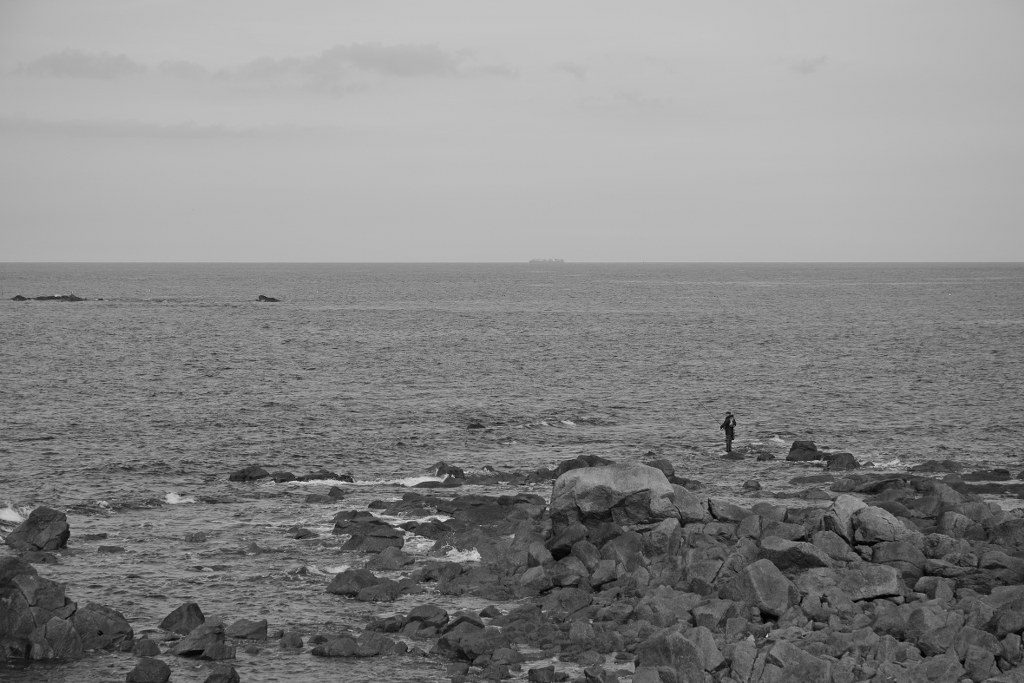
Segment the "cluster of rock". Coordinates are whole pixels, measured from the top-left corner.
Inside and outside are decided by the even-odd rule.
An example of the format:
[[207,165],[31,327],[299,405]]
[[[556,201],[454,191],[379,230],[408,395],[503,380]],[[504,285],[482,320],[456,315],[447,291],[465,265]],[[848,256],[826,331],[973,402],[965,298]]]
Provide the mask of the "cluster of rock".
[[15,556],[0,557],[0,664],[40,660],[69,660],[81,658],[86,651],[118,648],[123,642],[131,642],[134,634],[130,625],[121,613],[108,607],[91,602],[81,606],[66,597],[64,585],[40,576],[31,564]]
[[403,650],[402,640],[424,640],[423,648],[451,659],[453,681],[471,676],[497,680],[527,666],[529,681],[565,680],[567,676],[552,665],[529,668],[529,661],[553,658],[583,667],[586,681],[612,681],[628,675],[636,683],[660,681],[942,681],[1023,680],[1021,633],[1024,627],[1024,518],[934,480],[914,475],[876,477],[853,475],[836,481],[829,504],[795,509],[760,501],[749,508],[710,498],[672,483],[662,467],[641,465],[581,467],[565,471],[554,483],[550,504],[531,496],[456,496],[451,501],[412,492],[399,502],[379,505],[389,514],[442,510],[451,520],[402,526],[437,540],[437,547],[478,548],[483,561],[469,565],[435,562],[419,566],[397,581],[374,575],[373,564],[392,571],[413,566],[401,550],[401,540],[379,519],[342,512],[335,531],[364,539],[351,547],[374,554],[366,568],[338,574],[327,590],[354,600],[387,601],[422,590],[427,582],[441,595],[472,594],[495,602],[518,598],[518,606],[504,615],[493,606],[478,614],[449,613],[433,603],[368,624],[368,630],[400,638],[393,643],[347,633],[322,654],[357,657]]
[[787,461],[794,462],[823,461],[827,470],[847,470],[859,468],[861,465],[850,452],[821,451],[813,441],[798,440],[794,441],[786,458]]
[[87,300],[74,294],[70,293],[69,294],[53,295],[45,295],[33,297],[28,297],[18,294],[11,298],[12,301],[26,301],[30,300],[45,301],[54,301],[77,302],[84,301]]

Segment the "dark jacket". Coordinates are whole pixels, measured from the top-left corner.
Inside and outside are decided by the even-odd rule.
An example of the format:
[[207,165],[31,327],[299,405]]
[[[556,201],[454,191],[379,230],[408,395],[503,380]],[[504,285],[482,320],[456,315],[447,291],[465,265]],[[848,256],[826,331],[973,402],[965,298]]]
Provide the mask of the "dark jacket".
[[734,433],[735,427],[737,423],[733,416],[728,416],[725,420],[720,426],[720,429],[724,429],[727,436],[732,437]]

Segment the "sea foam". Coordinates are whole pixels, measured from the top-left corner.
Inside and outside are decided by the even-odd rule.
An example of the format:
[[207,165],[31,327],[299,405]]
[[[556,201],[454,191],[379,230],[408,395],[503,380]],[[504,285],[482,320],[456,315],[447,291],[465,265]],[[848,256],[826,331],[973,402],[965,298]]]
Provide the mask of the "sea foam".
[[165,496],[165,502],[174,505],[181,504],[196,503],[196,498],[189,496],[183,496],[173,492],[168,492]]

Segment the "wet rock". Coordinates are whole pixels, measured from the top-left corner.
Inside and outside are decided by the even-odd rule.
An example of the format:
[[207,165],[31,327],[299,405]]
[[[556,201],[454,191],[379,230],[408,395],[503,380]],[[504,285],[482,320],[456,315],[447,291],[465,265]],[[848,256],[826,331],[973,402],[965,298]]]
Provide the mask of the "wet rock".
[[267,639],[267,629],[268,621],[264,619],[258,621],[241,618],[237,620],[228,627],[225,632],[228,637],[253,640],[263,641]]
[[244,482],[255,481],[270,477],[270,473],[261,467],[256,465],[251,465],[239,470],[232,472],[229,476],[229,481],[235,481]]
[[286,471],[277,471],[270,474],[275,483],[284,483],[292,481],[295,481],[296,477],[292,472]]
[[302,540],[317,537],[317,534],[311,530],[300,526],[293,526],[286,530],[285,532],[288,536],[297,540]]
[[826,469],[830,471],[843,470],[849,470],[859,468],[861,465],[851,453],[844,452],[828,453],[824,458],[826,462]]
[[964,467],[952,460],[947,460],[939,461],[929,460],[917,465],[909,467],[907,471],[918,473],[939,473],[948,472],[955,473],[960,472]]
[[772,453],[766,452],[760,452],[756,457],[756,461],[766,461],[777,460],[776,456]]
[[161,651],[157,643],[146,636],[141,636],[133,645],[132,654],[138,657],[154,657],[160,655]]
[[320,468],[314,472],[296,477],[297,481],[307,482],[312,481],[340,481],[350,483],[354,481],[353,477],[348,474],[341,474],[322,468]]
[[326,591],[330,593],[351,597],[355,597],[362,589],[372,586],[378,583],[379,579],[371,572],[365,569],[359,569],[355,570],[347,570],[336,575],[327,586]]
[[438,477],[449,477],[457,479],[465,479],[465,472],[462,468],[440,461],[434,465],[431,469],[434,475]]
[[18,550],[29,551],[50,551],[65,548],[70,535],[70,530],[65,513],[46,507],[38,507],[31,512],[28,518],[12,530],[5,540],[6,544]]
[[170,613],[160,622],[159,627],[161,629],[182,635],[187,635],[205,621],[205,616],[196,602],[186,602],[181,605]]
[[1008,469],[996,468],[994,469],[973,471],[962,475],[963,481],[1007,481],[1011,479],[1011,475]]
[[257,297],[257,301],[262,302],[279,302],[281,299],[261,294]]
[[20,558],[26,562],[34,564],[60,564],[59,558],[51,552],[43,551],[22,551],[19,555]]
[[240,677],[235,668],[232,666],[224,664],[216,664],[210,669],[212,670],[203,683],[240,683]]
[[791,606],[798,603],[799,595],[796,588],[770,560],[762,559],[743,567],[731,581],[720,590],[722,597],[745,603],[757,608],[760,612],[779,617]]
[[415,558],[396,547],[387,547],[381,552],[366,562],[366,569],[381,571],[396,571],[415,563]]
[[281,648],[290,649],[300,649],[304,646],[302,638],[299,634],[293,631],[288,631],[283,633],[279,644]]
[[67,661],[81,658],[84,652],[81,638],[69,620],[53,616],[41,626],[36,628],[29,638],[31,644],[29,653],[32,660],[63,660]]
[[398,599],[402,592],[402,586],[399,582],[388,579],[379,580],[374,585],[363,588],[355,595],[355,599],[362,602],[393,602]]
[[222,623],[216,621],[212,622],[205,622],[195,627],[189,634],[169,648],[168,653],[184,657],[195,657],[212,660],[218,660],[234,658],[235,652],[233,647],[226,645],[224,628]]
[[83,648],[88,650],[99,649],[112,649],[132,640],[134,633],[132,627],[122,613],[110,607],[90,602],[83,607],[78,608],[72,618],[73,626],[81,637]]
[[169,666],[161,660],[150,657],[142,657],[138,661],[133,669],[126,675],[126,683],[166,683],[170,680],[171,670]]
[[819,451],[814,441],[798,440],[792,443],[790,450],[786,458],[787,461],[812,461],[822,459],[823,453]]

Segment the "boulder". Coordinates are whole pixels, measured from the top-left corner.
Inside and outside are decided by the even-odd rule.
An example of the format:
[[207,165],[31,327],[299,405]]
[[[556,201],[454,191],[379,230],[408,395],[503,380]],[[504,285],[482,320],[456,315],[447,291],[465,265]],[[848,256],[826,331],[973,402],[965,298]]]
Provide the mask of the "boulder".
[[812,655],[802,650],[792,643],[785,640],[778,640],[769,650],[761,680],[766,682],[773,681],[831,681],[831,666],[828,661]]
[[70,528],[65,514],[56,510],[44,506],[34,509],[26,520],[17,526],[5,539],[6,544],[18,550],[29,551],[49,551],[65,548],[70,535]]
[[924,553],[913,543],[906,541],[889,541],[878,543],[873,547],[871,561],[877,564],[883,564],[893,567],[898,570],[907,583],[912,586],[922,576],[926,560]]
[[181,605],[170,613],[160,622],[159,627],[164,630],[183,635],[191,633],[194,629],[205,621],[205,616],[196,602],[186,602]]
[[194,657],[215,660],[234,658],[234,649],[226,645],[223,624],[218,621],[203,622],[197,626],[187,635],[168,649],[168,653],[184,657]]
[[365,569],[358,569],[356,570],[346,570],[336,575],[327,586],[326,591],[330,593],[352,597],[356,596],[360,590],[377,584],[380,580],[371,572]]
[[790,541],[778,537],[771,536],[760,539],[760,554],[781,570],[802,569],[813,567],[830,567],[832,563],[828,554],[811,543]]
[[853,518],[856,513],[868,505],[860,498],[847,494],[841,494],[834,500],[822,522],[825,529],[834,532],[849,542],[854,542],[854,535]]
[[813,441],[799,440],[794,441],[786,458],[787,461],[812,461],[822,459],[824,454],[819,450]]
[[671,677],[662,680],[705,681],[701,655],[694,643],[678,631],[666,629],[655,633],[636,646],[635,661],[637,671],[649,668],[659,672],[664,671]]
[[267,639],[267,629],[268,623],[266,619],[257,621],[242,618],[237,620],[227,627],[225,632],[228,637],[252,640],[258,640],[263,641]]
[[824,595],[832,591],[839,591],[853,601],[902,595],[903,583],[897,570],[887,565],[862,564],[845,569],[837,568],[811,568],[796,577],[796,586],[802,595]]
[[675,490],[661,470],[641,464],[620,464],[616,465],[573,469],[558,477],[554,484],[550,504],[551,518],[557,528],[579,521],[589,526],[606,521],[613,521],[620,525],[658,522],[664,518],[679,516],[674,501]]
[[904,540],[912,535],[911,531],[893,515],[880,507],[872,506],[867,506],[858,510],[853,514],[851,519],[854,529],[854,540],[859,543],[871,544],[880,542]]
[[826,469],[830,471],[839,471],[855,469],[860,467],[861,465],[851,453],[843,452],[829,453],[824,456],[826,463]]
[[226,664],[214,664],[210,673],[204,681],[204,683],[240,683],[240,677],[235,668]]
[[770,560],[762,559],[742,568],[733,579],[720,590],[722,597],[742,602],[757,608],[761,612],[776,617],[780,616],[791,606],[799,602],[799,594],[797,589]]
[[84,606],[77,609],[72,618],[73,624],[75,629],[81,637],[83,648],[87,650],[100,649],[110,649],[132,640],[134,636],[133,629],[122,613],[109,607],[95,603],[89,602]]
[[171,670],[169,666],[161,660],[151,657],[141,657],[137,662],[135,667],[126,675],[126,683],[166,683],[170,680]]

